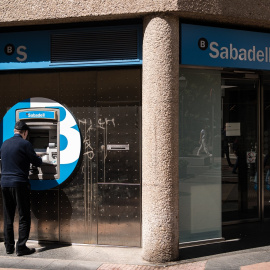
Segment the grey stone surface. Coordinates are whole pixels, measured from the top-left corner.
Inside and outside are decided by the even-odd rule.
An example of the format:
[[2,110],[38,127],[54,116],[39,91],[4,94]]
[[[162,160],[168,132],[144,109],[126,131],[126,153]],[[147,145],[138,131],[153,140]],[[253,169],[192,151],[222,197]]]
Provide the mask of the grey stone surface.
[[222,256],[218,258],[214,258],[208,261],[206,265],[205,270],[217,270],[236,269],[240,269],[241,266],[252,265],[258,263],[265,262],[269,262],[270,260],[268,251],[260,251],[254,250],[256,251],[251,251],[247,253],[243,252],[240,254],[234,254]]
[[35,241],[28,241],[27,246],[36,248],[36,253],[26,256],[18,257],[15,253],[8,256],[5,252],[4,242],[0,242],[0,268],[36,269],[54,270],[63,269],[74,269],[78,270],[85,269],[91,270],[98,269],[102,264],[107,263],[127,264],[127,263],[139,265],[148,265],[149,263],[141,259],[141,248],[132,248],[108,247],[85,245],[73,245],[47,244],[40,245]]
[[3,256],[5,254],[4,249],[1,249],[0,264],[1,267],[4,268],[11,268],[17,266],[15,265],[20,265],[21,262],[25,260],[22,256],[22,258],[12,257],[11,256],[13,255],[9,255]]
[[269,16],[270,10],[270,6],[267,0],[256,1],[248,0],[241,1],[229,0],[207,0],[203,1],[191,0],[124,0],[78,0],[74,1],[68,0],[44,0],[40,1],[32,0],[2,0],[0,8],[0,26],[11,25],[43,24],[50,23],[75,22],[118,19],[136,18],[155,13],[172,13],[182,18],[187,18],[199,21],[207,20],[211,22],[258,26],[266,28],[270,28],[270,20]]
[[179,92],[178,88],[179,84],[179,46],[179,23],[178,18],[169,16],[152,16],[145,18],[144,25],[143,58],[144,59],[143,74],[142,99],[142,120],[143,124],[142,153],[142,237],[143,255],[144,259],[154,262],[160,262],[173,260],[178,258],[178,181],[178,108]]
[[[141,248],[136,248],[108,247],[85,245],[73,245],[67,246],[56,244],[48,244],[41,246],[36,242],[28,241],[28,246],[37,248],[37,252],[28,256],[18,257],[14,254],[10,255],[5,254],[4,242],[0,242],[0,268],[57,270],[62,269],[90,270],[103,269],[164,269],[173,270],[194,269],[203,270],[205,265],[205,270],[223,270],[232,269],[230,270],[240,269],[241,266],[254,265],[254,270],[257,264],[265,263],[267,267],[266,263],[270,261],[270,246],[259,246],[263,243],[261,238],[257,238],[257,248],[249,248],[238,250],[237,247],[249,246],[245,243],[252,242],[253,237],[234,242],[222,242],[190,249],[186,251],[187,258],[167,263],[150,263],[141,259]],[[80,252],[83,256],[77,256]],[[55,254],[52,259],[52,252]],[[182,248],[180,254],[184,251]],[[236,251],[227,251],[232,249]]]

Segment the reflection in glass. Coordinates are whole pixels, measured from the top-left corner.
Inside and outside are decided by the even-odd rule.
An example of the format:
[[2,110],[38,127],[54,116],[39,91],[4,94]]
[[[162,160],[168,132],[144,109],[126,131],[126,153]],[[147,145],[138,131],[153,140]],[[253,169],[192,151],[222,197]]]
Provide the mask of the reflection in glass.
[[264,190],[264,217],[269,219],[270,215],[270,117],[269,119],[270,111],[270,81],[265,80],[263,83],[264,95],[264,127],[263,140],[264,144],[263,144],[264,166],[263,184]]
[[257,156],[258,152],[257,141],[257,99],[258,81],[255,79],[248,79],[242,74],[228,74],[224,73],[222,76],[222,114],[224,133],[223,138],[229,149],[225,150],[229,156],[229,160],[224,158],[222,164],[222,219],[225,225],[235,221],[243,220],[258,217],[258,189]]
[[180,93],[180,97],[179,154],[179,181],[180,192],[179,203],[180,211],[179,215],[180,219],[180,243],[187,242],[211,239],[221,237],[221,79],[220,72],[203,70],[180,69],[179,79]]

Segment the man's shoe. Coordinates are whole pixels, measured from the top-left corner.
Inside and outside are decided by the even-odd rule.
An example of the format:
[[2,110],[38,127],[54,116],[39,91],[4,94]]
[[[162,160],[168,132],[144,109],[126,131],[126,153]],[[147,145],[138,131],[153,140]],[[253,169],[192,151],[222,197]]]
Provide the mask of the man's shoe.
[[9,254],[13,254],[15,249],[14,248],[13,246],[12,248],[6,249],[6,253]]
[[28,255],[32,254],[36,251],[35,248],[26,248],[22,250],[16,252],[17,256],[21,256]]

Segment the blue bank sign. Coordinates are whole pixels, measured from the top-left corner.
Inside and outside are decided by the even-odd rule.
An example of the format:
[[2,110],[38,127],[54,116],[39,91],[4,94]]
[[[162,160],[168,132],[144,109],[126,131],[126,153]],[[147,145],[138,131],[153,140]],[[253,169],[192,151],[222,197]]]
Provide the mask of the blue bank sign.
[[[142,26],[138,24],[139,25],[108,26],[63,29],[19,32],[8,32],[0,33],[0,70],[44,69],[58,68],[79,67],[135,65],[142,65],[142,59],[141,45],[142,41]],[[132,46],[130,44],[130,37],[133,41]]]
[[20,120],[31,119],[55,119],[55,112],[53,111],[38,111],[32,112],[34,111],[24,111],[19,113],[19,118]]
[[270,34],[266,33],[255,32],[220,28],[194,25],[182,24],[181,27],[181,64],[206,66],[240,68],[253,69],[270,70]]

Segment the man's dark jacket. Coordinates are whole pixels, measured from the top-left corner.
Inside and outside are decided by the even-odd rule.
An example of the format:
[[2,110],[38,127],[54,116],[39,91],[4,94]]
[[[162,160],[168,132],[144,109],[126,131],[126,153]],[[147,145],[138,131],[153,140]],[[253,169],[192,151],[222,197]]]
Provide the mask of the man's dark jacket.
[[29,184],[28,176],[29,176],[30,163],[37,167],[41,165],[42,159],[38,156],[36,154],[31,143],[28,141],[23,139],[20,134],[15,134],[13,137],[7,140],[3,143],[0,151],[1,163],[1,187],[16,187]]

